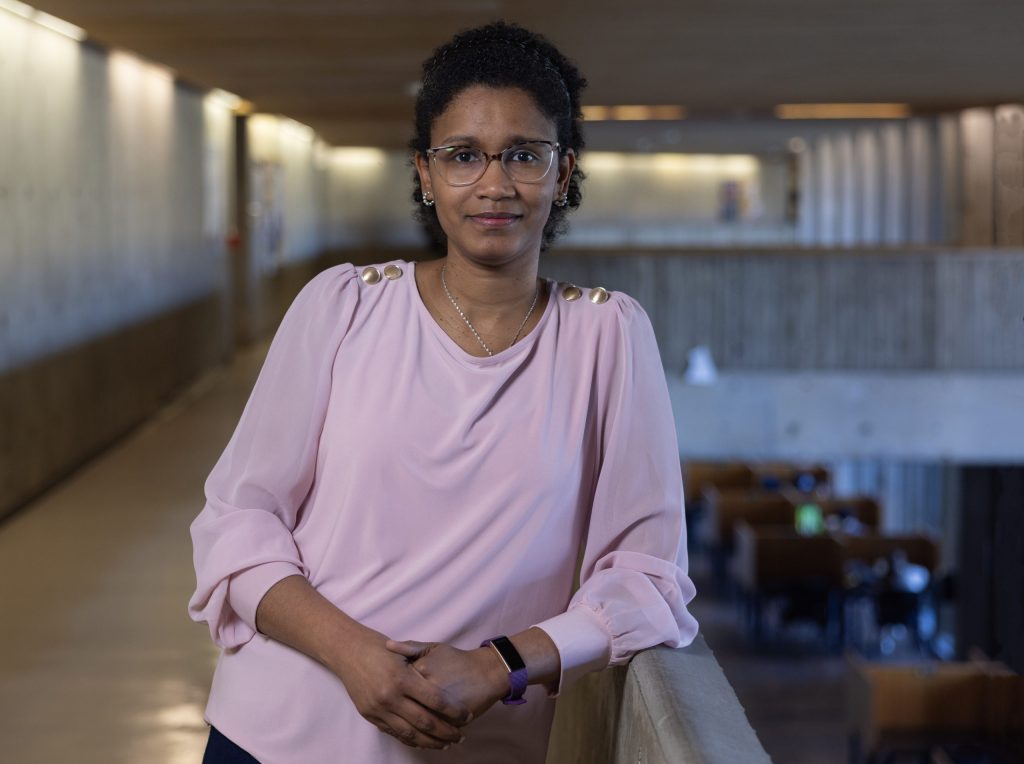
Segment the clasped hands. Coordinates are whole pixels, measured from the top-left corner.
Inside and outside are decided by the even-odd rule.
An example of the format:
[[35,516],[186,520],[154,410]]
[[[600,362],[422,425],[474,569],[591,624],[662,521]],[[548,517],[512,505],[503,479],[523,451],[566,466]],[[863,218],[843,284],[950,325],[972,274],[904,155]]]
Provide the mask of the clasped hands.
[[398,642],[375,632],[338,674],[361,715],[384,732],[413,747],[420,748],[444,749],[464,739],[460,728],[481,715],[508,692],[508,673],[496,654],[489,646],[471,650],[462,650],[444,643]]

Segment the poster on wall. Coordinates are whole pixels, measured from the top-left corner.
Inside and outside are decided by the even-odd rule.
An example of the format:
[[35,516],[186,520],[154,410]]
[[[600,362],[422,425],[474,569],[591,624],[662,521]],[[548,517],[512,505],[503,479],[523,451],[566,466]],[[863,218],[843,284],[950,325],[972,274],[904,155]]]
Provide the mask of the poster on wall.
[[249,210],[250,220],[251,262],[256,273],[271,275],[278,271],[283,262],[284,214],[285,203],[284,168],[281,163],[261,160],[251,163],[250,180],[250,199]]

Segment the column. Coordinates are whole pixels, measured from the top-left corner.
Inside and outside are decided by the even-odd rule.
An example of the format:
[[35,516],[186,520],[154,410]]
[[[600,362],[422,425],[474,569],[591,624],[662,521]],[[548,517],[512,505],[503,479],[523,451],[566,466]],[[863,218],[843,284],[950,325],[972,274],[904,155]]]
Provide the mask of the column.
[[960,119],[961,134],[962,174],[961,246],[986,247],[994,244],[994,119],[992,110],[981,108],[963,110]]
[[882,243],[891,246],[905,244],[907,237],[905,150],[903,123],[890,123],[881,127],[880,134],[883,167],[882,184]]
[[934,165],[934,140],[931,119],[917,118],[909,121],[907,125],[908,191],[908,242],[912,244],[926,244],[931,242],[932,234],[932,224],[935,213],[933,206],[936,173]]
[[995,208],[994,212],[995,234],[995,243],[1000,246],[1024,246],[1024,105],[1014,104],[999,106],[995,111]]
[[861,128],[854,135],[854,158],[858,179],[857,185],[859,218],[858,240],[862,244],[871,246],[880,244],[882,240],[881,215],[882,197],[881,176],[882,172],[879,136],[875,128]]

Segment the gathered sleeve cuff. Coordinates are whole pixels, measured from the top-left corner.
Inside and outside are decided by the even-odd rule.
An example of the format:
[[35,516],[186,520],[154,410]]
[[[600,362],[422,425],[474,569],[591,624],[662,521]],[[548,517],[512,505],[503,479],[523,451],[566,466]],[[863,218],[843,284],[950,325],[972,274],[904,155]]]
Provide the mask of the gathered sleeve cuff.
[[549,697],[557,697],[561,687],[567,687],[586,674],[609,666],[612,644],[611,634],[596,611],[585,605],[577,605],[562,613],[535,625],[546,633],[555,645],[559,653],[561,666],[559,679],[556,684],[547,686]]
[[534,625],[547,633],[559,651],[561,668],[558,686],[548,686],[549,697],[554,697],[584,674],[627,662],[637,652],[660,644],[679,648],[693,641],[699,626],[686,607],[697,592],[687,572],[683,495],[677,437],[664,373],[650,321],[637,302],[619,292],[607,303],[617,308],[614,325],[602,348],[598,378],[601,382],[599,424],[601,456],[580,574],[580,587],[571,598],[567,611]]
[[256,633],[256,611],[261,599],[274,584],[290,575],[310,576],[292,535],[301,507],[312,486],[320,438],[330,394],[332,372],[338,349],[352,318],[358,298],[354,266],[346,265],[328,269],[309,282],[295,299],[281,323],[236,430],[205,484],[206,504],[191,526],[197,585],[187,607],[192,620],[207,622],[214,643],[227,650],[247,643]]

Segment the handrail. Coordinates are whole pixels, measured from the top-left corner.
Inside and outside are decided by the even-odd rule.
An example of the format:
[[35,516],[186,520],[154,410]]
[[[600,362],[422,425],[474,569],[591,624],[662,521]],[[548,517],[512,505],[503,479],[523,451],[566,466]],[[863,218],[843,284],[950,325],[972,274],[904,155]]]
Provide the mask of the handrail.
[[587,675],[560,695],[547,758],[549,764],[745,764],[771,763],[733,690],[703,637],[698,636],[690,646],[676,650],[660,646],[637,654],[629,665]]

